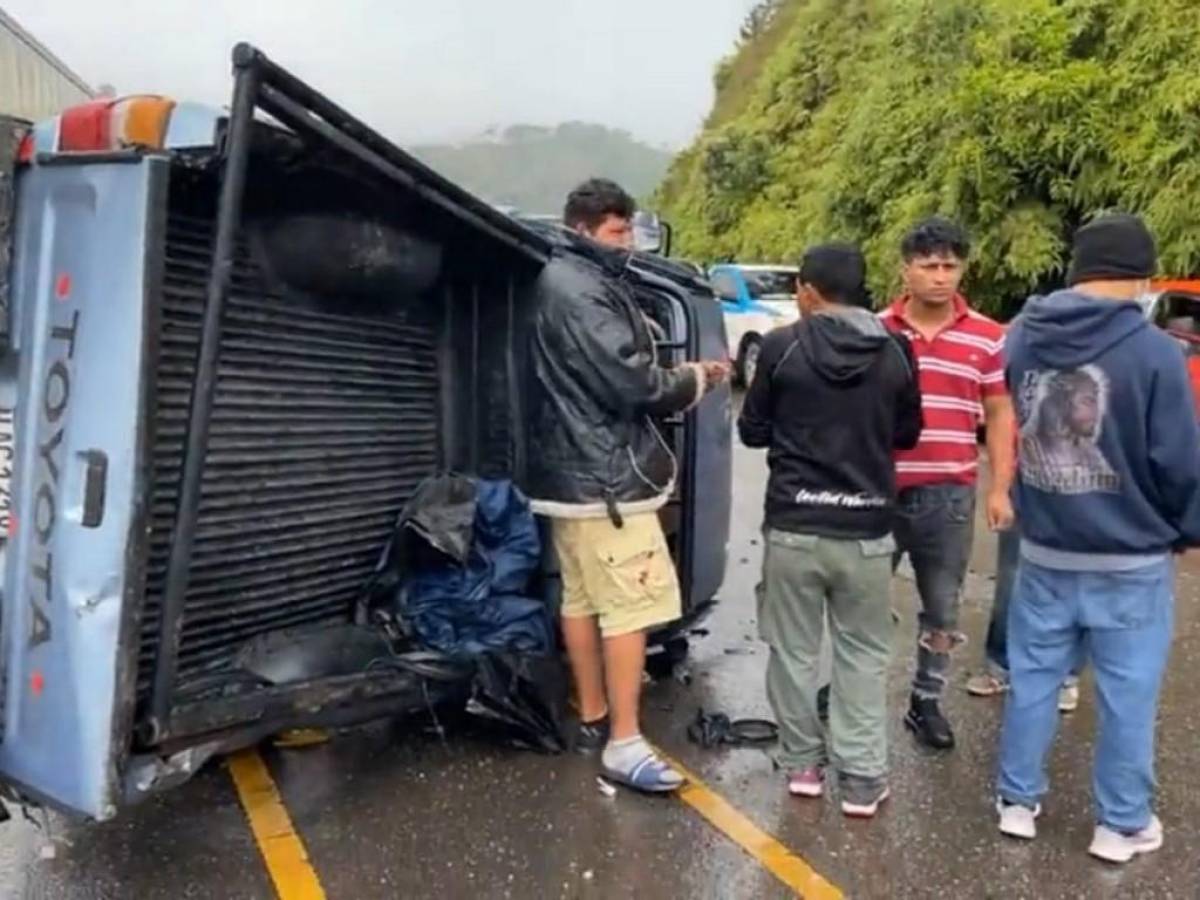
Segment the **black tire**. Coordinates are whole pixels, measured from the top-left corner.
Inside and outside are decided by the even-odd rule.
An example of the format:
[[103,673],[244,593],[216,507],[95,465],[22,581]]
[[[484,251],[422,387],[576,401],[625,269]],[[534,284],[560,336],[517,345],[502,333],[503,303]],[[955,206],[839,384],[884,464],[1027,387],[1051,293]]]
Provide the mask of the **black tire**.
[[689,643],[686,637],[675,637],[667,640],[662,644],[658,651],[649,653],[646,659],[646,671],[655,679],[669,677],[676,665],[685,661],[689,654]]
[[672,662],[677,663],[685,661],[689,655],[690,649],[690,644],[686,636],[678,636],[665,641],[662,647],[662,652],[671,658]]
[[735,365],[735,375],[738,387],[748,388],[753,380],[762,348],[762,338],[755,333],[744,337],[739,348]]

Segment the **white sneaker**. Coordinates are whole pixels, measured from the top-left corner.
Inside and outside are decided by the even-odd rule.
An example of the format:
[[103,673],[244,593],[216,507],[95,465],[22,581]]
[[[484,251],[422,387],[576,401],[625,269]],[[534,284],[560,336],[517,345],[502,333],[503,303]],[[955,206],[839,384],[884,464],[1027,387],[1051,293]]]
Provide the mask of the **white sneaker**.
[[1077,681],[1070,681],[1061,685],[1058,696],[1058,710],[1062,713],[1070,713],[1076,711],[1079,705],[1080,697],[1080,693],[1079,686]]
[[1105,861],[1116,863],[1127,863],[1138,855],[1153,852],[1161,848],[1164,841],[1164,830],[1161,822],[1157,816],[1153,816],[1149,825],[1141,831],[1131,835],[1126,835],[1102,825],[1097,826],[1092,843],[1089,849],[1090,854]]
[[1042,812],[1040,804],[1033,809],[1017,804],[1010,804],[998,798],[996,802],[996,809],[999,816],[999,827],[1001,832],[1008,836],[1025,840],[1033,840],[1037,833],[1036,820]]

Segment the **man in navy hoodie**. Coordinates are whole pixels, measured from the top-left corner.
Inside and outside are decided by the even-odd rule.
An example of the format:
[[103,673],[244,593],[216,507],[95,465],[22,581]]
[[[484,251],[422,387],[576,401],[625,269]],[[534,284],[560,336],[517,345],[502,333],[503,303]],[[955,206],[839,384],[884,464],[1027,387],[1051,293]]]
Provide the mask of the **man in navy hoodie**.
[[1009,617],[1010,691],[1006,708],[999,769],[998,806],[1002,833],[1032,840],[1047,785],[1044,763],[1057,726],[1056,696],[1079,651],[1094,667],[1099,722],[1094,777],[1097,825],[1090,853],[1118,864],[1162,847],[1163,827],[1153,810],[1155,724],[1159,692],[1172,639],[1174,596],[1173,552],[1200,543],[1200,435],[1182,353],[1168,335],[1149,326],[1137,301],[1147,290],[1157,263],[1154,241],[1140,218],[1109,214],[1077,231],[1067,290],[1030,300],[1008,334],[1006,378],[1020,421],[1019,475],[1015,486],[1022,555]]

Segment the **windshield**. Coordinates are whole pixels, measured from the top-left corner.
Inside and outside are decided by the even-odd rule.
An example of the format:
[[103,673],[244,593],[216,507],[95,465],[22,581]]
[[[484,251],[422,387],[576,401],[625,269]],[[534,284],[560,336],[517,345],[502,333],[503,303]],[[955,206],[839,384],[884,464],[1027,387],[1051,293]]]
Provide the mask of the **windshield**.
[[743,271],[751,297],[791,297],[795,292],[796,271],[788,269],[749,271]]

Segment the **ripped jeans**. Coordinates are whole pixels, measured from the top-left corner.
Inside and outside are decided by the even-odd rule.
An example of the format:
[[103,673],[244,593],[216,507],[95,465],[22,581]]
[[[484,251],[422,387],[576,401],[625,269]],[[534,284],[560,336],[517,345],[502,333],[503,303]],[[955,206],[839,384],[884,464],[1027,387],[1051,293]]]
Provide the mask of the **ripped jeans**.
[[899,494],[894,534],[897,545],[894,566],[907,554],[914,571],[921,604],[917,644],[917,669],[913,684],[913,694],[922,699],[940,698],[948,682],[951,650],[964,639],[957,630],[962,589],[972,549],[976,492],[974,485],[940,484],[906,489]]

